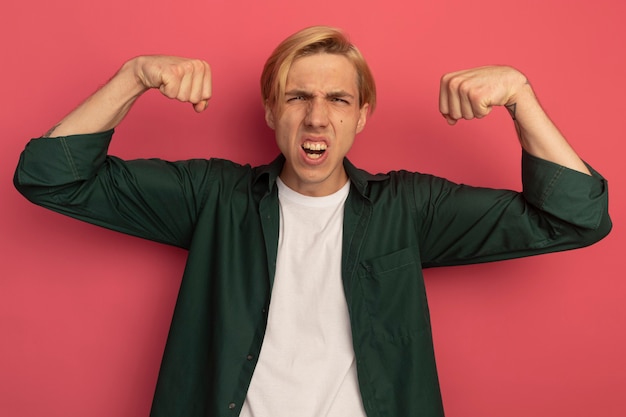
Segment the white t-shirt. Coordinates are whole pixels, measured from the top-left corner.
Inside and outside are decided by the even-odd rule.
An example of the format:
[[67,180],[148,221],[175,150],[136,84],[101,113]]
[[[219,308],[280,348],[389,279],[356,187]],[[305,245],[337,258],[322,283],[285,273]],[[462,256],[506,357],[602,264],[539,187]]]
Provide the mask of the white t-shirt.
[[277,182],[280,204],[280,229],[276,271],[269,310],[268,325],[259,358],[240,417],[365,417],[359,389],[348,313],[341,276],[342,237],[344,204],[349,191],[349,182],[335,194],[322,197],[313,197],[302,195],[290,189],[279,178]]

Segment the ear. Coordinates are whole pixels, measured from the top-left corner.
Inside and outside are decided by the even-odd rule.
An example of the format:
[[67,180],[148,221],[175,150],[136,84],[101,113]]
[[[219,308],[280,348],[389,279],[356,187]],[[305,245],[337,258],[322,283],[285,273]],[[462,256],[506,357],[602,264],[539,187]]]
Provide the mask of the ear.
[[370,104],[366,103],[360,108],[359,113],[360,113],[359,118],[357,122],[356,133],[360,133],[364,128],[367,120],[368,111],[369,109],[369,105]]
[[268,126],[269,127],[273,130],[275,130],[275,121],[273,109],[269,106],[267,102],[266,102],[264,106],[265,108],[265,119]]

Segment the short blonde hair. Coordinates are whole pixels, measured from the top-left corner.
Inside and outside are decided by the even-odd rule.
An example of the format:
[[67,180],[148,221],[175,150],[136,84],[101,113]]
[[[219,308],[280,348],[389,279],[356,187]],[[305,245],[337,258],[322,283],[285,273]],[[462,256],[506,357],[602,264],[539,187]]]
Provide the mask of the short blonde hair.
[[355,67],[357,74],[357,85],[359,93],[359,107],[369,103],[369,112],[373,111],[376,105],[376,90],[374,78],[364,58],[358,49],[351,43],[346,35],[339,29],[326,26],[313,26],[302,30],[290,36],[278,45],[266,62],[261,77],[261,91],[264,104],[273,108],[278,98],[284,94],[287,76],[293,62],[300,57],[321,53],[335,54],[345,56]]

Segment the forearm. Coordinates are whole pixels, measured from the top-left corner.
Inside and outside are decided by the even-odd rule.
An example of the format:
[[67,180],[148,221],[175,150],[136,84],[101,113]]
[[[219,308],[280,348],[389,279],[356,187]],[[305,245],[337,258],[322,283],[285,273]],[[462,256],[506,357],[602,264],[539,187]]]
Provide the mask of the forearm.
[[192,104],[196,112],[204,112],[211,96],[211,76],[209,64],[201,60],[155,55],[138,57],[127,61],[112,79],[62,120],[44,136],[54,137],[103,132],[114,128],[122,121],[136,100],[149,89],[158,89],[166,97]]
[[136,58],[129,61],[114,75],[112,79],[70,113],[44,135],[46,137],[55,137],[102,132],[116,127],[123,119],[139,96],[148,90],[138,79],[134,72]]
[[567,141],[542,108],[529,84],[526,84],[514,99],[513,103],[506,106],[514,121],[521,145],[529,154],[586,174],[591,175],[587,167]]

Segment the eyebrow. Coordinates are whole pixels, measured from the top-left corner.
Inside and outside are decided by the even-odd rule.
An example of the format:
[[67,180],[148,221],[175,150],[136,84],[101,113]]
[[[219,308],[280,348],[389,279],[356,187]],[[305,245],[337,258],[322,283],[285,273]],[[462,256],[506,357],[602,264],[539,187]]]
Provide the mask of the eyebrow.
[[[325,94],[325,98],[347,98],[354,99],[353,95],[344,90],[339,90],[333,91]],[[294,89],[285,92],[285,96],[301,96],[309,98],[313,97],[313,94],[309,91],[304,90],[300,89]]]

